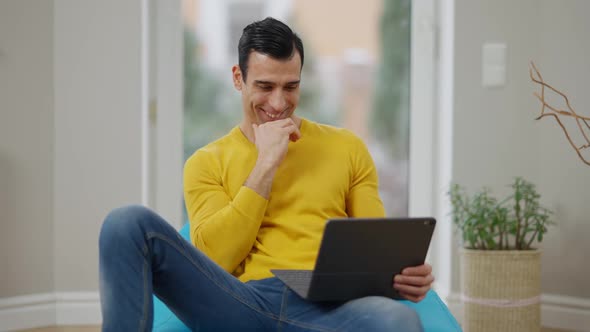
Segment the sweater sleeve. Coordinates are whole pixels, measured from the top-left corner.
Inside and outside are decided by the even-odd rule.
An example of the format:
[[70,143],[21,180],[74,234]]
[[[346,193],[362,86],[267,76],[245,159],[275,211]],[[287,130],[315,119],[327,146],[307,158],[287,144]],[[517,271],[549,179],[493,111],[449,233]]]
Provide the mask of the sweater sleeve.
[[252,248],[267,207],[268,201],[250,188],[242,186],[232,200],[222,185],[221,177],[222,171],[221,166],[213,154],[200,150],[185,162],[184,173],[184,191],[185,203],[190,222],[190,234],[191,242],[226,271],[232,273],[246,257]]
[[346,203],[347,214],[352,217],[383,217],[385,214],[383,204],[379,196],[378,187],[378,178],[377,171],[372,158],[366,146],[359,138],[355,137],[351,151],[351,165],[352,169],[351,176],[351,185],[347,196]]

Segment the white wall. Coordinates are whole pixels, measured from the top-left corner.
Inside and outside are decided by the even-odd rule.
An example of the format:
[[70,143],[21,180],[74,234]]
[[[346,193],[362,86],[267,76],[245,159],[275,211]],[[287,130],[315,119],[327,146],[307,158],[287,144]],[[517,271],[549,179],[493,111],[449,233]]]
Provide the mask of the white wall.
[[149,204],[165,219],[178,228],[184,224],[183,216],[184,206],[183,201],[182,176],[184,160],[183,151],[183,112],[184,108],[183,33],[181,1],[177,0],[151,0],[152,11],[150,26],[153,35],[150,40],[152,52],[149,56],[152,63],[152,71],[150,75],[151,88],[152,104],[157,112],[153,126],[153,144],[151,152],[153,161],[150,165],[154,177],[150,185],[150,190],[153,194],[153,200]]
[[115,206],[130,203],[141,203],[141,80],[140,50],[141,20],[140,1],[118,1],[84,2],[71,0],[31,1],[10,0],[0,2],[0,108],[2,116],[0,123],[0,146],[1,222],[2,281],[0,285],[0,297],[59,290],[97,289],[97,246],[98,230],[106,213]]
[[[182,164],[182,45],[180,1],[154,0],[151,7],[157,11],[152,24],[160,23],[152,30],[153,38],[160,48],[152,49],[155,66],[149,67],[149,0],[119,1],[115,0],[93,1],[65,0],[43,1],[6,0],[0,2],[0,264],[0,331],[56,324],[94,324],[100,322],[98,295],[98,235],[103,219],[110,210],[121,205],[148,202],[148,197],[154,197],[150,205],[177,225],[181,222],[182,196],[181,180]],[[158,133],[149,148],[147,113],[151,78],[154,104],[163,111],[162,121],[154,121],[152,128]],[[148,178],[149,150],[155,154],[151,167],[156,177]],[[148,188],[158,191],[149,195]]]
[[[590,299],[590,288],[588,281],[590,270],[586,260],[590,250],[590,203],[590,167],[584,164],[570,147],[556,122],[545,119],[534,123],[535,127],[534,136],[536,143],[535,163],[538,171],[536,175],[539,186],[546,200],[556,212],[557,225],[548,236],[543,248],[545,252],[543,260],[543,287],[547,292],[582,297]],[[582,0],[556,1],[545,0],[539,10],[539,16],[546,22],[537,33],[539,40],[539,57],[534,57],[546,82],[567,93],[574,109],[585,116],[590,116],[590,99],[588,79],[590,75],[590,40],[588,36],[590,29],[590,22],[587,15],[590,11],[590,2]],[[538,102],[534,102],[535,115],[540,113],[540,107]],[[554,22],[556,13],[563,17],[558,23]],[[585,154],[587,161],[590,157],[590,151],[586,150]],[[565,107],[564,103],[560,103],[556,106]],[[590,130],[586,129],[586,135],[590,135]],[[578,139],[577,143],[581,145],[582,141]],[[539,91],[537,86],[534,91]]]
[[115,206],[132,203],[141,203],[142,179],[142,150],[141,109],[142,105],[141,28],[140,0],[130,1],[101,1],[55,0],[55,185],[54,189],[55,205],[55,286],[57,291],[98,289],[98,233],[104,217]]
[[[540,113],[540,104],[532,94],[539,89],[529,80],[528,61],[534,59],[546,81],[567,93],[576,111],[590,116],[590,97],[587,80],[590,75],[590,41],[587,37],[590,26],[586,16],[590,11],[590,2],[583,0],[523,0],[519,1],[455,0],[454,71],[454,95],[452,177],[454,181],[473,189],[486,185],[499,194],[505,194],[513,177],[520,175],[537,184],[543,203],[556,212],[554,216],[558,225],[550,229],[543,243],[542,276],[542,293],[573,297],[585,303],[585,309],[589,311],[590,289],[587,282],[590,269],[584,260],[590,251],[590,205],[588,201],[590,186],[590,168],[581,162],[566,140],[561,130],[555,122],[547,119],[539,121],[533,120]],[[481,49],[484,42],[501,42],[507,44],[507,82],[504,87],[492,89],[481,87]],[[454,292],[460,292],[458,259],[454,259],[452,288]]]
[[53,289],[54,279],[53,254],[54,238],[53,215],[53,156],[54,142],[53,117],[54,113],[53,94],[53,27],[53,1],[17,0],[2,0],[0,4],[0,298],[18,295],[47,292]]
[[[59,0],[42,2],[10,0],[0,2],[0,177],[0,263],[3,267],[0,276],[0,331],[58,324],[95,324],[100,322],[98,291],[98,233],[104,217],[112,208],[129,203],[146,203],[151,196],[150,205],[177,225],[181,222],[182,122],[182,38],[180,24],[180,1],[159,1],[151,7],[156,10],[152,40],[160,43],[152,51],[155,67],[148,67],[148,0],[91,2],[89,1]],[[147,111],[150,78],[154,104],[165,113],[161,121],[152,123],[155,136],[153,149],[148,146]],[[148,178],[148,151],[154,153],[151,168],[156,176]]]

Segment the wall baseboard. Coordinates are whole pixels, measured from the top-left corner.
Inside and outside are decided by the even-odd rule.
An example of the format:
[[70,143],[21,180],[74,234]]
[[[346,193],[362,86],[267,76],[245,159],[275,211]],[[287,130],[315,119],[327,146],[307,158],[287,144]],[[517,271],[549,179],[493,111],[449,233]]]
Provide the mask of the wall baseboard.
[[98,292],[69,292],[67,293],[56,293],[56,325],[100,325],[102,322],[102,318],[100,304],[100,297]]
[[[577,331],[587,331],[590,324],[590,299],[586,298],[575,297],[552,294],[541,294],[541,320],[542,326],[546,327]],[[461,298],[460,294],[456,293],[451,293],[447,299],[447,304],[449,309],[460,323],[463,321],[463,314]]]
[[566,329],[577,331],[588,331],[590,324],[590,299],[552,294],[543,294],[542,297],[541,313],[543,326]]
[[100,306],[100,301],[98,292],[62,292],[58,293],[48,293],[20,296],[0,299],[0,331],[10,331],[57,325],[100,325],[102,321]]

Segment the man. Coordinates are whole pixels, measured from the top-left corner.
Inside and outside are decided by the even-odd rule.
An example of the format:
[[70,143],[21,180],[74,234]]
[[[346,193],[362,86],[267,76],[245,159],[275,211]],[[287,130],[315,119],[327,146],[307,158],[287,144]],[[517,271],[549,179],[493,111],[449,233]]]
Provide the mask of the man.
[[[191,244],[181,239],[177,232],[152,211],[138,206],[122,208],[111,212],[104,222],[100,238],[100,266],[103,331],[142,331],[151,329],[152,317],[151,290],[168,305],[185,324],[194,330],[229,331],[422,331],[416,312],[404,305],[385,297],[367,297],[342,303],[311,303],[297,296],[272,275],[270,269],[313,269],[326,220],[335,217],[379,217],[385,214],[378,194],[376,169],[363,142],[347,130],[318,124],[295,115],[300,93],[300,75],[304,60],[302,40],[287,26],[271,17],[245,27],[239,43],[239,64],[232,68],[234,86],[242,95],[243,121],[224,137],[199,150],[186,162],[184,177],[185,201],[191,224]],[[433,280],[430,265],[406,268],[391,284],[407,299],[417,302],[424,298]]]

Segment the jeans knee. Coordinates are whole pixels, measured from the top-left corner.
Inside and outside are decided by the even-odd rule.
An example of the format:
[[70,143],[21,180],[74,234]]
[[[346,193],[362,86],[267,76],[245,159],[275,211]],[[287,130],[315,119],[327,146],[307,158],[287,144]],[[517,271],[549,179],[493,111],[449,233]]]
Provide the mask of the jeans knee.
[[401,321],[397,321],[397,326],[404,326],[403,331],[414,331],[419,332],[423,331],[422,323],[418,314],[415,310],[405,305],[401,304],[398,309],[400,313],[399,317]]
[[102,249],[106,247],[111,247],[111,244],[131,238],[133,234],[141,230],[141,223],[148,219],[149,216],[153,214],[153,212],[144,206],[136,205],[129,205],[112,210],[105,218],[101,228],[99,239],[99,247]]
[[407,306],[395,301],[391,300],[390,309],[388,313],[383,313],[383,331],[396,331],[419,332],[423,331],[422,325],[419,316],[415,310]]
[[397,301],[385,297],[371,296],[353,301],[358,309],[357,313],[359,327],[365,330],[376,331],[399,331],[416,332],[423,331],[422,325],[419,316],[415,310]]

